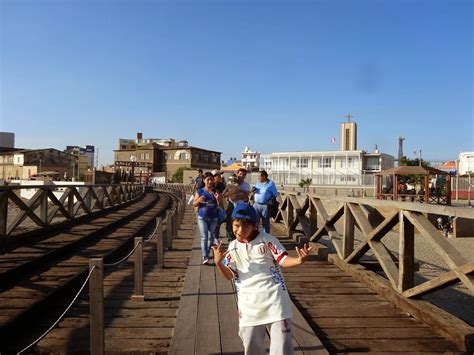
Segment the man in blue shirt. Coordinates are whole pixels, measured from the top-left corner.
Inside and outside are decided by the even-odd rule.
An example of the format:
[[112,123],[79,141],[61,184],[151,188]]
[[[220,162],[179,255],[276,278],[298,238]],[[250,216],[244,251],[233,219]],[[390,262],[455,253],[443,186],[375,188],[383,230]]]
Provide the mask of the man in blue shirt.
[[267,205],[270,200],[278,195],[276,187],[272,180],[268,179],[268,175],[265,170],[261,170],[257,179],[254,190],[254,207],[259,217],[258,221],[262,220],[264,231],[268,234],[270,231],[270,216]]

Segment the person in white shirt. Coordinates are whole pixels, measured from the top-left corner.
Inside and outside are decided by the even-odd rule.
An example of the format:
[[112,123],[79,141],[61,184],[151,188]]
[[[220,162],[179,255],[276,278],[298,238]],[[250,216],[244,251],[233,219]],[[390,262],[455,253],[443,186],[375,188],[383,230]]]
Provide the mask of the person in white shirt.
[[291,304],[284,278],[279,267],[292,267],[304,263],[311,249],[307,244],[302,249],[296,248],[297,257],[290,257],[276,237],[256,229],[258,218],[256,211],[251,205],[244,203],[238,203],[232,213],[233,231],[237,239],[229,243],[228,251],[224,251],[221,244],[213,247],[215,263],[222,275],[229,280],[234,280],[237,289],[239,316],[239,335],[243,342],[245,354],[265,354],[264,340],[268,326],[271,339],[270,354],[274,355],[279,354],[293,355],[291,313]]

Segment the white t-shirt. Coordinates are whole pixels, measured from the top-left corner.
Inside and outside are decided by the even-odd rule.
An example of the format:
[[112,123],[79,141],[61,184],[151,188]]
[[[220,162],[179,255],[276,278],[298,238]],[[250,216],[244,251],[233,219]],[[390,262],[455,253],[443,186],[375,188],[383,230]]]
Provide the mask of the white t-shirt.
[[239,320],[240,326],[252,326],[266,324],[292,317],[290,300],[285,281],[279,266],[287,256],[286,250],[276,238],[262,231],[255,239],[248,243],[235,240],[229,243],[228,252],[223,263],[234,272],[238,296]]

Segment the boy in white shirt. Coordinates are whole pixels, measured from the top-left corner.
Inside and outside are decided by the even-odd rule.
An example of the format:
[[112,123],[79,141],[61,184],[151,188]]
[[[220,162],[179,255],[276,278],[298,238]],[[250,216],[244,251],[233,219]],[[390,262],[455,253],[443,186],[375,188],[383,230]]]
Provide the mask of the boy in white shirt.
[[221,245],[213,247],[216,266],[225,278],[229,280],[234,279],[238,295],[239,321],[239,335],[242,339],[246,354],[265,354],[264,342],[266,331],[266,326],[270,328],[271,343],[270,348],[270,355],[278,354],[289,355],[293,354],[291,318],[291,305],[289,296],[283,276],[280,271],[279,266],[290,267],[304,263],[311,249],[306,244],[302,249],[296,248],[298,257],[290,257],[277,238],[263,231],[259,232],[256,228],[258,217],[256,211],[250,204],[240,203],[235,206],[232,215],[233,231],[236,237],[229,245],[228,250],[224,252]]

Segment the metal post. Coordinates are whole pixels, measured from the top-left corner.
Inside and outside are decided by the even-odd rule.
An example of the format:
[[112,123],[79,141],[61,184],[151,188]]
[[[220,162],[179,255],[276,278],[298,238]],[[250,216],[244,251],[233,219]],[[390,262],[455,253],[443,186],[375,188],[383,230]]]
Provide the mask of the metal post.
[[164,266],[164,255],[163,234],[163,227],[162,220],[159,216],[156,219],[156,224],[157,226],[156,231],[157,237],[156,235],[157,247],[157,266],[162,269]]
[[93,270],[89,282],[90,312],[90,349],[91,355],[103,355],[105,351],[104,320],[104,302],[103,279],[103,259],[91,259],[89,262],[89,270]]
[[136,248],[134,254],[134,275],[135,285],[134,294],[132,297],[132,301],[145,301],[143,282],[143,237],[134,237],[134,247]]

